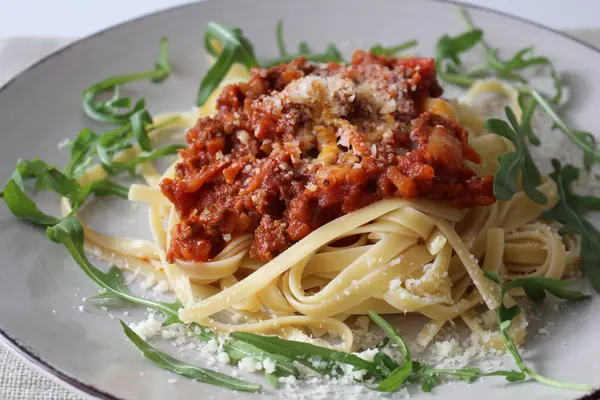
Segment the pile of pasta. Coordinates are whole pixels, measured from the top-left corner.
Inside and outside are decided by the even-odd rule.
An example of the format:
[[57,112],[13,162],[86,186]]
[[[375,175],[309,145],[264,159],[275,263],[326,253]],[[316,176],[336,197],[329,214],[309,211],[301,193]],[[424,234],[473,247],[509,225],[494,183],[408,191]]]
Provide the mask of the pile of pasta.
[[[276,335],[296,339],[306,334],[318,339],[326,335],[340,339],[336,346],[345,351],[354,351],[354,336],[349,321],[372,310],[380,314],[420,313],[429,319],[418,334],[417,341],[423,347],[432,341],[448,321],[460,318],[483,343],[493,348],[504,347],[496,328],[480,317],[481,313],[498,308],[499,287],[484,277],[484,271],[495,272],[508,280],[520,277],[546,277],[560,279],[578,268],[579,244],[577,237],[558,234],[558,228],[540,218],[542,213],[557,203],[556,183],[546,177],[538,188],[549,199],[546,205],[535,203],[520,191],[509,201],[498,201],[492,206],[461,210],[427,199],[385,199],[339,218],[321,227],[266,264],[248,257],[252,236],[248,234],[233,237],[213,260],[201,263],[166,262],[165,255],[169,246],[171,229],[178,221],[177,212],[157,188],[160,179],[174,176],[174,165],[161,175],[150,163],[137,168],[147,185],[131,185],[129,200],[148,204],[150,225],[154,241],[101,235],[84,224],[86,250],[97,257],[134,273],[166,282],[183,305],[179,318],[186,323],[196,322],[219,331],[244,331]],[[497,168],[497,156],[512,150],[512,144],[502,137],[484,132],[483,122],[470,105],[479,94],[493,92],[508,98],[518,117],[520,111],[515,90],[501,82],[489,80],[476,83],[468,93],[455,101],[432,99],[428,106],[431,111],[456,120],[470,132],[470,145],[481,155],[482,163],[471,167],[479,174],[493,174]],[[150,132],[153,141],[158,142],[181,135],[201,117],[213,114],[216,94],[204,106],[187,113],[165,114],[155,118],[154,124],[164,126]],[[516,343],[524,342],[527,322],[522,313],[510,325]],[[106,176],[102,167],[93,167],[79,179],[82,184]],[[234,68],[223,85],[248,78],[244,68]],[[135,156],[141,149],[133,147],[118,155],[116,161],[124,161]],[[331,245],[345,236],[357,238],[352,244],[343,247]],[[504,301],[507,306],[523,293],[520,289],[511,291]],[[71,212],[69,200],[64,198],[62,202],[63,213]]]

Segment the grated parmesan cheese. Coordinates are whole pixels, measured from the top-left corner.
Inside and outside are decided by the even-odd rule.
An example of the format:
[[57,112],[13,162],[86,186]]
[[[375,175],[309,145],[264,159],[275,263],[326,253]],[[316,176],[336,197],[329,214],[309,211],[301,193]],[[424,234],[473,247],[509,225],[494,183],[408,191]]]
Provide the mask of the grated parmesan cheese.
[[217,361],[222,364],[228,364],[230,360],[230,359],[227,353],[223,352],[219,353],[218,353],[216,357]]
[[268,358],[264,360],[263,361],[263,368],[267,374],[270,374],[276,371],[276,365],[274,361]]
[[131,329],[135,331],[142,339],[147,340],[160,334],[162,330],[162,321],[156,319],[154,313],[148,313],[148,320],[137,323],[133,323],[129,325]]
[[241,359],[237,365],[240,370],[244,372],[248,372],[249,373],[261,370],[263,367],[262,363],[254,360],[254,359],[250,357],[246,357],[242,359]]
[[156,278],[154,273],[151,273],[151,274],[147,276],[145,280],[143,281],[141,285],[140,285],[143,290],[146,290],[151,288],[157,284]]
[[160,280],[156,286],[154,286],[153,291],[158,294],[161,294],[166,293],[171,291],[171,289],[167,281],[165,280]]
[[248,132],[244,130],[239,130],[236,135],[240,142],[246,144],[250,140],[250,136]]
[[306,189],[310,191],[315,192],[318,188],[314,183],[310,182],[306,185]]

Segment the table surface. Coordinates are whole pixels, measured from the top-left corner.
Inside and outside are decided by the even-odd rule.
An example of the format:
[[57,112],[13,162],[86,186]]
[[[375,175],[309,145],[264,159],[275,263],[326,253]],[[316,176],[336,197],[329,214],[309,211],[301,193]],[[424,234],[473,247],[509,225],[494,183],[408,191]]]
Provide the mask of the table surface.
[[[87,35],[125,20],[166,8],[189,2],[178,0],[150,0],[138,1],[104,0],[0,0],[0,37],[19,36],[35,36],[78,37]],[[463,2],[475,4],[517,15],[538,22],[556,29],[567,30],[593,28],[600,28],[600,21],[598,17],[600,9],[600,1],[596,0],[517,0],[462,0]]]
[[[139,1],[95,0],[0,0],[0,82],[0,86],[9,78],[31,63],[73,39],[90,34],[122,21],[162,9],[185,3],[181,1],[171,0],[144,0],[143,5]],[[463,0],[466,2],[497,9],[529,19],[557,29],[566,30],[581,39],[600,47],[600,22],[597,18],[600,8],[600,0],[571,0],[569,10],[565,12],[565,0]],[[52,380],[25,365],[22,360],[10,354],[0,340],[0,400],[79,400],[79,396],[57,384]]]

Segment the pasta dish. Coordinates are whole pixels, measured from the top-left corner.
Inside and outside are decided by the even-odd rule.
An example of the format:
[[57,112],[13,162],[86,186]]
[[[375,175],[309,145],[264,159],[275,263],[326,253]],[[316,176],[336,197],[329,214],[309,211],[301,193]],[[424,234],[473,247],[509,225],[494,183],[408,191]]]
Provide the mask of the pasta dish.
[[[184,321],[206,324],[206,319],[223,310],[240,311],[253,322],[226,325],[215,320],[207,325],[226,330],[278,333],[300,325],[322,332],[330,331],[344,340],[346,352],[352,350],[352,333],[342,320],[372,310],[381,314],[419,312],[431,319],[420,335],[420,343],[427,344],[446,321],[460,317],[477,333],[484,334],[476,322],[475,307],[483,302],[492,310],[497,307],[498,293],[482,271],[498,272],[508,277],[527,276],[563,277],[576,267],[579,249],[539,217],[556,203],[556,187],[551,179],[538,186],[550,201],[541,206],[520,192],[509,202],[495,201],[492,184],[498,156],[511,150],[511,143],[497,135],[474,131],[471,135],[463,126],[481,126],[467,105],[441,99],[432,59],[394,60],[356,52],[349,67],[332,63],[320,67],[301,59],[267,70],[254,70],[248,82],[226,86],[217,99],[214,116],[201,117],[186,135],[188,145],[177,162],[160,178],[158,186],[131,188],[130,199],[151,204],[151,226],[161,253],[152,258],[162,264],[169,282],[184,305],[181,315]],[[519,337],[524,338],[524,319]]]
[[[216,341],[215,332],[256,347],[246,357],[281,361],[271,369],[284,375],[286,362],[300,362],[319,372],[323,367],[307,362],[307,351],[315,351],[321,361],[348,363],[388,392],[404,383],[441,375],[412,362],[405,344],[380,316],[413,313],[427,317],[415,341],[426,348],[447,324],[462,321],[483,346],[512,353],[520,370],[493,373],[515,381],[540,375],[525,366],[515,347],[525,343],[528,320],[515,301],[524,296],[541,300],[546,291],[561,298],[580,299],[585,295],[565,289],[563,280],[578,271],[592,240],[574,228],[558,211],[568,199],[560,182],[560,163],[552,178],[539,172],[526,146],[537,139],[530,127],[536,106],[553,110],[546,96],[535,90],[526,93],[501,75],[474,79],[458,99],[445,98],[438,77],[447,80],[455,71],[445,67],[452,56],[431,58],[399,56],[375,47],[369,51],[355,50],[350,61],[319,58],[305,51],[273,63],[259,66],[241,51],[248,46],[239,30],[230,30],[238,38],[235,46],[214,33],[212,24],[207,33],[207,49],[218,69],[225,53],[235,59],[212,86],[202,82],[200,106],[189,112],[168,113],[152,117],[138,104],[127,115],[114,111],[124,108],[118,98],[99,104],[92,90],[87,105],[90,116],[126,124],[102,136],[84,132],[70,146],[73,158],[63,172],[43,167],[46,185],[62,195],[62,218],[31,216],[11,202],[11,196],[21,196],[22,180],[36,176],[21,166],[18,177],[5,186],[4,198],[15,215],[47,227],[50,239],[63,243],[86,272],[103,288],[102,297],[118,297],[154,307],[166,316],[164,324],[179,323],[200,329]],[[120,194],[130,201],[148,205],[149,227],[155,241],[102,235],[74,216],[89,194]],[[175,303],[154,302],[134,297],[121,282],[119,269],[103,273],[76,252],[81,228],[86,252],[138,276],[150,276],[175,294]],[[368,315],[389,335],[394,347],[401,350],[402,363],[385,354],[361,364],[352,357],[358,348],[353,332],[357,317]],[[481,99],[491,95],[505,100],[507,121],[482,113]],[[134,171],[144,180],[123,190],[107,179],[120,170]],[[167,170],[161,172],[150,161],[165,154],[178,156]],[[240,332],[278,337],[287,353],[275,354],[263,337]],[[311,348],[297,354],[283,344],[310,338]],[[240,390],[252,390],[238,382],[224,384],[220,374],[218,384]],[[157,150],[152,147],[171,141],[180,142],[183,134],[186,142]],[[464,369],[471,379],[486,375],[478,369]],[[146,75],[158,81],[170,73],[163,61],[161,75]],[[135,333],[127,335],[147,354]],[[437,48],[448,52],[450,36]],[[558,382],[579,389],[588,386]],[[316,346],[334,351],[321,354]]]

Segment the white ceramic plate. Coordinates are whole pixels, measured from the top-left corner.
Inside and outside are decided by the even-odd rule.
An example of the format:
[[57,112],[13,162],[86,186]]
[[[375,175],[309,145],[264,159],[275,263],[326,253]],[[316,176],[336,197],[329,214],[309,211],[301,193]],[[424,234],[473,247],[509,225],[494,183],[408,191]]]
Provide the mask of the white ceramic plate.
[[[84,125],[93,127],[80,110],[80,93],[91,83],[114,74],[143,70],[153,65],[161,35],[170,37],[174,75],[161,85],[141,83],[128,86],[129,95],[145,97],[153,112],[189,109],[193,105],[198,84],[207,67],[203,50],[203,31],[208,21],[215,20],[241,27],[252,40],[259,56],[276,56],[274,28],[277,20],[284,17],[289,45],[305,40],[321,49],[328,41],[339,44],[348,56],[353,48],[367,48],[376,41],[391,45],[414,37],[420,41],[419,54],[432,54],[434,41],[443,33],[457,33],[464,29],[455,4],[429,0],[348,0],[260,1],[225,0],[204,2],[172,9],[129,22],[80,41],[44,59],[4,86],[0,92],[0,181],[7,181],[19,156],[30,158],[38,157],[61,166],[66,161],[67,151],[57,151],[57,145],[64,137],[73,137]],[[79,269],[62,246],[51,243],[40,230],[13,218],[3,204],[0,208],[0,265],[0,333],[23,355],[61,379],[91,395],[106,399],[166,399],[249,398],[258,396],[237,393],[182,379],[173,384],[167,381],[175,376],[148,363],[124,336],[118,323],[99,307],[85,303],[85,312],[78,311],[82,297],[96,294],[96,288]],[[489,42],[511,53],[529,44],[535,45],[540,54],[548,55],[566,75],[573,97],[563,112],[579,127],[596,130],[600,105],[600,52],[567,36],[519,19],[480,9],[471,9],[471,16],[484,31]],[[557,378],[600,385],[598,330],[600,326],[600,297],[561,314],[552,336],[536,338],[533,333],[528,340],[528,358],[540,371]],[[572,399],[582,394],[548,387],[533,383],[507,384],[501,379],[488,379],[474,385],[458,384],[441,386],[425,397],[502,399],[517,398]],[[105,232],[127,227],[128,233],[147,236],[148,227],[145,222],[132,227],[126,209],[112,208],[110,214],[97,218]],[[42,205],[47,210],[57,210],[56,199],[49,196]],[[130,309],[139,319],[145,310]],[[277,392],[267,391],[264,396],[277,397]]]

